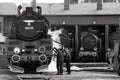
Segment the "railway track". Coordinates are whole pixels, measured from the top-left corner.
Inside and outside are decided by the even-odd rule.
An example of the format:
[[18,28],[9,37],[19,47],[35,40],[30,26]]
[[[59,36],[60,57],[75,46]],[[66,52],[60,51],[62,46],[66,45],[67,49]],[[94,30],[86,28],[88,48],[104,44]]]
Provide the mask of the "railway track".
[[20,80],[50,80],[49,77],[46,76],[42,74],[19,74],[17,75],[19,79]]

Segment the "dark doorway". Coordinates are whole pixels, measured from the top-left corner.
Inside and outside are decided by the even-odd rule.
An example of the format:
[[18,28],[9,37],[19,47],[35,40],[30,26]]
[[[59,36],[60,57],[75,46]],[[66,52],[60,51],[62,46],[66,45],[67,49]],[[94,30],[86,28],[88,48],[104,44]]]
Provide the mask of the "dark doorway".
[[66,30],[68,36],[69,36],[70,40],[69,49],[70,47],[71,51],[72,60],[70,61],[75,62],[76,61],[76,57],[75,44],[75,25],[52,25],[52,30],[57,30],[63,28]]
[[[79,43],[80,43],[79,47],[80,53],[79,51],[80,57],[79,61],[82,62],[105,62],[105,25],[82,25],[84,26],[80,26],[80,28],[79,35],[80,33],[79,38]],[[86,34],[87,34],[87,32],[89,36],[89,37],[85,39],[90,39],[87,41],[91,40],[92,41],[90,38],[93,38],[89,35],[92,33],[95,38],[100,40],[97,41],[99,42],[95,44],[97,45],[95,46],[94,44],[94,47],[90,49],[87,49],[83,47],[84,44],[83,45],[83,41],[81,41],[82,36],[81,37],[81,33],[82,35]],[[92,32],[89,34],[88,31],[89,33],[89,31],[90,27]],[[87,43],[85,43],[87,47],[88,45],[89,47],[90,45],[89,41],[88,44],[87,46]],[[93,43],[95,42],[91,43],[91,45],[96,43]]]

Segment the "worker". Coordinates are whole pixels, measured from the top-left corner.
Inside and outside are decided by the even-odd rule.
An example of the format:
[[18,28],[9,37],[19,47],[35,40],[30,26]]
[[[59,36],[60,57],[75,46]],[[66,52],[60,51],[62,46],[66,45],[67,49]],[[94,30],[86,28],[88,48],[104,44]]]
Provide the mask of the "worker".
[[70,64],[71,58],[70,50],[67,48],[64,49],[65,53],[64,62],[65,62],[67,71],[67,74],[71,74]]
[[57,66],[56,64],[57,70],[57,75],[62,75],[63,73],[63,68],[64,58],[65,54],[64,53],[63,48],[59,48],[59,49],[54,48],[56,53],[57,53]]

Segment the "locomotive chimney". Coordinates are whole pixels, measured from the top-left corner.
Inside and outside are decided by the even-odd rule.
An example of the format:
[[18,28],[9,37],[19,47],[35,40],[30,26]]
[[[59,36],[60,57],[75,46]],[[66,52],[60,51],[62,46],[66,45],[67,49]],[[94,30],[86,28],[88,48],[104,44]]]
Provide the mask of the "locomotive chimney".
[[26,13],[30,13],[33,12],[33,7],[26,7]]
[[22,15],[21,14],[20,9],[21,11],[22,7],[23,6],[19,5],[17,11],[18,16]]
[[64,0],[64,10],[69,10],[70,0]]
[[96,0],[97,2],[97,10],[101,10],[102,8],[102,6],[103,0]]
[[42,15],[42,8],[39,6],[37,6],[39,16],[40,15]]
[[31,7],[33,7],[33,11],[36,11],[36,0],[32,0],[31,3]]

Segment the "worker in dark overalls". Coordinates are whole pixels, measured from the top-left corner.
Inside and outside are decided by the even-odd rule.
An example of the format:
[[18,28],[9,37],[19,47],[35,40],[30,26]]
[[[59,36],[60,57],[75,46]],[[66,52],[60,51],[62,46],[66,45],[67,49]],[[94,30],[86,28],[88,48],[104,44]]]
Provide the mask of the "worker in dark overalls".
[[70,50],[67,48],[64,49],[65,53],[64,62],[65,62],[67,70],[68,73],[66,74],[71,74],[70,64],[71,58]]
[[63,68],[64,58],[65,54],[64,53],[63,48],[59,48],[59,49],[54,48],[56,53],[57,53],[57,66],[56,64],[57,70],[57,75],[62,75],[63,73]]

